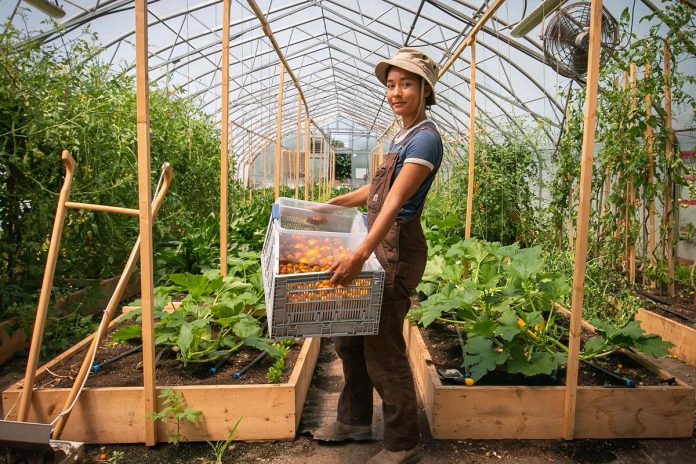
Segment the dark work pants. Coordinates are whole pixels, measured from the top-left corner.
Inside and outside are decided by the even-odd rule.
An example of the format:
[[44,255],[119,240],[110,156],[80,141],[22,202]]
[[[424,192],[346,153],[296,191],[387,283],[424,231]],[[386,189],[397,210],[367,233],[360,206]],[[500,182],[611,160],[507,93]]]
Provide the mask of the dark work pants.
[[399,451],[413,448],[418,445],[419,437],[417,403],[413,379],[407,356],[403,333],[404,318],[410,307],[410,300],[408,296],[395,296],[392,289],[385,288],[385,296],[382,308],[378,335],[349,337],[336,337],[334,342],[336,351],[343,363],[345,383],[339,399],[338,410],[338,421],[350,425],[371,425],[373,409],[373,385],[382,399],[384,422],[384,447],[390,451]]

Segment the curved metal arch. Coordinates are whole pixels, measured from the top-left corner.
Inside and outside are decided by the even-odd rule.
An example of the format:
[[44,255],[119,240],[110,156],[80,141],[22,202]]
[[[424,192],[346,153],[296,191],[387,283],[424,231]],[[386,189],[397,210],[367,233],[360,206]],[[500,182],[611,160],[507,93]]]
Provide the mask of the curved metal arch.
[[[559,108],[559,110],[563,111],[563,107],[549,94],[543,86],[519,66],[507,57],[503,55],[504,59],[513,67],[519,71],[523,75],[531,82]],[[361,13],[339,4],[343,8],[355,14],[359,14],[372,21],[390,29],[398,31],[398,29],[389,24]],[[361,27],[361,25],[352,20],[330,10],[327,10],[347,21],[357,27]],[[498,55],[497,51],[492,49],[490,46],[477,40],[477,43],[483,47]],[[391,43],[384,42],[396,48],[400,48],[400,44],[393,42],[393,40],[387,38]],[[440,25],[443,27],[453,32],[460,32],[448,25]],[[437,44],[432,44],[431,46],[441,51],[447,51]],[[328,2],[335,4],[332,0],[325,0]],[[322,8],[326,9],[326,7],[322,5]],[[510,92],[513,97],[514,93]],[[460,56],[459,60],[463,60]],[[507,86],[503,87],[507,90]]]
[[[510,116],[505,108],[504,108],[493,99],[489,97],[492,103],[498,107],[506,116],[511,123],[515,119]],[[468,115],[465,109],[443,97],[443,100],[448,102],[452,107]],[[468,100],[468,97],[467,97],[455,89],[451,85],[449,88],[456,93],[465,100]],[[267,64],[260,68],[257,68],[247,72],[254,72],[258,70],[266,67],[273,66],[273,63],[278,63],[277,61],[275,62],[271,62]],[[347,53],[348,52],[342,52],[348,55],[355,59],[360,60],[366,64],[371,65],[371,63],[368,63],[360,57],[356,57]],[[215,86],[211,86],[211,87],[204,89],[199,90],[195,95],[202,93],[209,90]],[[206,106],[211,103],[218,100],[220,96],[217,96],[210,100],[206,104]],[[536,115],[536,113],[527,108],[526,109],[527,113],[534,115]],[[301,56],[292,56],[292,58],[287,59],[299,59]],[[468,82],[468,78],[460,76],[464,81]],[[356,77],[348,73],[345,74],[348,76]],[[483,113],[487,115],[483,109],[479,108]],[[484,90],[482,86],[482,90],[489,91],[488,87]],[[197,79],[201,79],[205,74],[197,78]],[[330,47],[335,47],[329,44],[328,44],[326,45]],[[329,66],[327,66],[323,69],[329,69]],[[216,70],[212,70],[207,73],[208,74]],[[496,125],[495,123],[496,129],[501,129]],[[465,125],[463,120],[461,125]],[[369,71],[362,70],[367,73]],[[443,120],[447,120],[445,117]],[[339,51],[341,50],[337,48]],[[332,63],[332,67],[334,67]],[[458,73],[455,74],[459,75]]]

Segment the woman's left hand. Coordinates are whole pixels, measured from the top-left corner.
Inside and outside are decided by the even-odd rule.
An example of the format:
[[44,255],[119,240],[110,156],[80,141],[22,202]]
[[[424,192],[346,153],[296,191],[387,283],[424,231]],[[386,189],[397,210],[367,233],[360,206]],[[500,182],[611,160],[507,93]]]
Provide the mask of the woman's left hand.
[[333,272],[333,275],[330,280],[331,285],[339,285],[346,286],[356,279],[361,271],[367,258],[363,258],[359,253],[354,252],[341,260],[333,264],[328,270],[329,273]]

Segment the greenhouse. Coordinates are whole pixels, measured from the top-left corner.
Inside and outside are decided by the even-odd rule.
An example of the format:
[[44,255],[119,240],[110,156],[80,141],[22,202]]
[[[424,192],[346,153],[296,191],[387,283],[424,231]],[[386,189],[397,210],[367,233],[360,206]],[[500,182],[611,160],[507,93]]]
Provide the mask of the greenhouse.
[[696,2],[689,0],[416,0],[397,2],[390,0],[2,0],[0,42],[0,463],[411,463],[459,462],[696,463],[696,40]]

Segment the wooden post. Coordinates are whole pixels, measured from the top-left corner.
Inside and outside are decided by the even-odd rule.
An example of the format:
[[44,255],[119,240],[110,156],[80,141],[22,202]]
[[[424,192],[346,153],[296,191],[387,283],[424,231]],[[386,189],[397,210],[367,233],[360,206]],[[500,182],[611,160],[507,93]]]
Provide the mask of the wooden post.
[[669,296],[674,296],[675,292],[674,276],[675,272],[674,251],[674,226],[673,222],[674,218],[672,208],[672,193],[673,187],[671,165],[671,161],[673,149],[674,133],[672,129],[672,112],[671,89],[671,54],[668,43],[665,39],[663,46],[664,70],[665,112],[665,127],[667,131],[667,138],[665,143],[666,163],[666,182],[664,195],[665,201],[663,213],[663,221],[664,225],[663,229],[666,233],[666,245],[667,263],[669,279],[668,292]]
[[66,175],[59,196],[57,208],[51,235],[42,284],[36,314],[24,380],[24,387],[21,394],[17,418],[18,422],[25,422],[28,416],[35,377],[43,336],[53,282],[60,243],[64,226],[66,210],[65,204],[69,197],[74,173],[75,161],[67,150],[63,150],[61,156],[66,169]]
[[[83,360],[81,367],[65,402],[62,410],[64,415],[59,416],[52,434],[52,439],[59,439],[69,416],[69,409],[79,392],[85,377],[89,374],[93,353],[98,347],[105,334],[109,324],[119,307],[121,299],[135,268],[139,256],[141,237],[138,236],[117,284],[104,312],[100,326],[92,340]],[[173,175],[171,166],[167,162],[163,168],[164,179],[161,187],[152,203],[152,212],[155,217],[160,208],[171,182]]]
[[152,218],[151,205],[149,99],[148,56],[148,19],[147,0],[136,0],[135,6],[136,22],[136,91],[137,125],[138,181],[138,202],[140,211],[139,226],[141,241],[140,255],[143,361],[144,395],[144,415],[149,419],[146,420],[145,441],[147,446],[155,446],[157,439],[157,422],[149,418],[157,409],[154,357],[153,284],[154,286],[153,264]]
[[589,218],[591,211],[592,163],[595,138],[596,111],[599,73],[599,64],[601,41],[602,0],[592,0],[591,9],[590,35],[583,138],[580,181],[579,204],[573,280],[568,360],[564,397],[564,409],[562,435],[567,440],[574,439],[580,343],[587,251]]
[[465,239],[471,238],[471,227],[472,219],[473,199],[475,151],[475,89],[476,67],[475,55],[476,45],[475,35],[471,41],[470,49],[471,53],[470,72],[470,113],[469,136],[469,156],[468,177],[467,200],[465,224]]
[[[652,188],[654,181],[654,136],[652,126],[648,124],[646,128],[646,134],[648,161],[648,174],[647,185],[645,191],[645,200],[648,211],[648,238],[649,254],[648,261],[653,265],[655,265],[656,232],[655,227],[655,206]],[[652,94],[647,94],[645,98],[646,102],[646,117],[649,119],[652,113]],[[645,64],[645,79],[649,78],[651,71],[650,64]],[[649,287],[656,288],[656,282],[651,279]]]
[[[629,262],[629,283],[634,285],[636,278],[636,249],[635,240],[629,240],[629,254],[628,258]],[[630,64],[630,79],[632,99],[632,109],[635,113],[637,109],[636,84],[636,65],[633,63]],[[630,204],[635,209],[637,199],[634,185],[632,180],[629,180],[628,192]],[[633,221],[631,217],[627,216],[626,227],[629,231]]]
[[379,142],[378,148],[379,150],[379,165],[381,166],[384,160],[383,145],[383,140],[381,137],[378,142]]
[[319,200],[321,195],[322,189],[323,168],[324,158],[324,139],[323,134],[320,134],[320,139],[319,156],[317,170],[317,189],[316,196],[315,200]]
[[274,190],[275,200],[278,199],[280,191],[280,184],[281,176],[280,178],[281,162],[281,142],[282,120],[282,109],[284,85],[284,66],[281,62],[280,66],[279,89],[277,111],[276,135],[274,165]]
[[299,197],[299,175],[300,165],[301,143],[301,117],[302,101],[300,93],[298,91],[298,99],[297,122],[296,143],[295,178],[295,198],[298,199]]
[[249,192],[249,201],[253,200],[252,199],[252,193],[254,185],[253,182],[253,172],[254,162],[253,164],[254,159],[252,155],[253,147],[252,139],[252,135],[251,130],[247,131],[248,137],[247,135],[248,143],[248,154],[249,158],[248,165],[248,170]]
[[221,102],[222,106],[221,117],[220,184],[220,272],[221,276],[227,276],[227,231],[228,193],[228,169],[229,125],[229,40],[230,18],[230,0],[223,0],[223,19],[222,42],[222,75]]
[[309,168],[310,146],[310,119],[308,113],[305,116],[305,160],[304,167],[305,165],[304,178],[304,200],[307,201],[309,200]]

